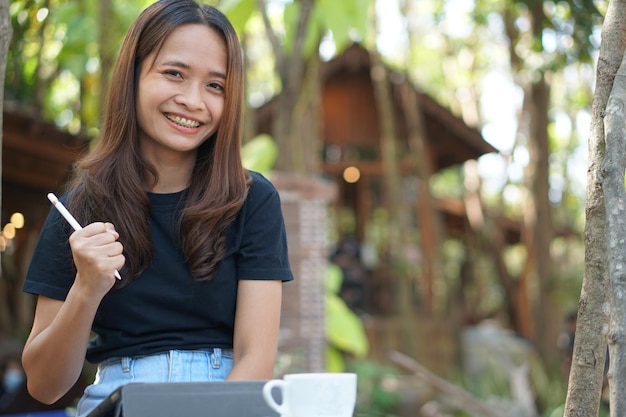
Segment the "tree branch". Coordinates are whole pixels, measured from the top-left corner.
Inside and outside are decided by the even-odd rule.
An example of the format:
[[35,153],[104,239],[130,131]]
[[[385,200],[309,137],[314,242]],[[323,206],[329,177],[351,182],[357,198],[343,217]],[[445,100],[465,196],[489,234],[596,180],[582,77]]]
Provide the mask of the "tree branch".
[[276,61],[277,68],[281,69],[281,76],[282,74],[282,68],[284,68],[284,56],[280,42],[271,24],[267,11],[266,4],[265,0],[257,0],[258,7],[260,12],[262,16],[268,38],[273,49]]
[[457,406],[461,410],[466,411],[478,416],[487,417],[503,417],[497,412],[469,393],[455,385],[450,383],[434,374],[420,364],[412,358],[396,351],[392,351],[389,355],[390,359],[397,364],[414,373],[417,377],[436,389],[447,395],[449,400]]

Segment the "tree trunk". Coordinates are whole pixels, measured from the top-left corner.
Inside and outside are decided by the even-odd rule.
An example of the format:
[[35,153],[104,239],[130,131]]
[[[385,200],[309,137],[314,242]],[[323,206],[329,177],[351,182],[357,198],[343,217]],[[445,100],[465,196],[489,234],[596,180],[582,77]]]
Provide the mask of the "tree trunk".
[[[2,165],[2,152],[3,116],[4,88],[8,51],[12,34],[12,28],[9,11],[9,0],[0,0],[0,209],[2,205],[2,183],[1,179]],[[7,329],[3,329],[6,319],[8,318],[7,303],[3,301],[3,307],[0,311],[0,332]],[[0,286],[5,287],[5,281],[0,269]]]
[[[406,80],[399,86],[407,126],[409,157],[410,162],[415,165],[418,178],[418,197],[416,215],[422,254],[422,265],[421,282],[423,286],[421,291],[423,302],[423,310],[429,313],[433,311],[434,305],[434,283],[436,279],[442,277],[441,253],[442,232],[444,228],[436,210],[430,186],[430,180],[434,171],[432,150],[429,148],[423,114],[415,88],[407,73]],[[419,40],[413,25],[408,25],[408,31],[409,47],[405,65],[409,69],[412,61],[411,56]],[[402,7],[403,16],[410,16],[415,5],[407,0]]]
[[399,87],[405,118],[407,124],[409,156],[410,163],[415,164],[418,178],[417,222],[420,236],[420,246],[422,253],[421,263],[422,267],[421,282],[423,287],[421,291],[424,312],[430,313],[433,311],[434,283],[436,279],[441,277],[442,268],[440,264],[440,247],[442,226],[435,207],[430,187],[430,179],[433,172],[431,152],[427,143],[422,111],[414,88],[407,78]]
[[608,380],[610,388],[610,416],[626,416],[626,398],[623,394],[626,390],[626,303],[624,299],[626,287],[626,254],[622,245],[626,239],[626,224],[624,220],[626,213],[626,196],[624,190],[624,174],[626,167],[626,120],[624,113],[626,102],[626,54],[616,76],[606,109],[604,121],[606,140],[606,151],[604,163],[602,167],[602,182],[606,214],[606,228],[610,290],[609,300],[611,309],[608,339],[609,357],[609,367]]
[[289,135],[291,139],[293,156],[292,160],[295,171],[315,175],[322,172],[320,154],[323,145],[320,131],[321,91],[320,73],[321,61],[318,54],[314,54],[307,61],[306,69],[292,115],[289,127]]
[[[549,200],[549,161],[548,114],[550,103],[550,86],[546,79],[545,69],[539,69],[532,81],[524,82],[525,97],[523,111],[525,124],[521,125],[526,133],[529,162],[526,170],[525,177],[528,193],[525,200],[523,221],[524,225],[522,240],[526,248],[527,258],[521,282],[535,282],[537,290],[533,306],[534,335],[526,335],[535,339],[538,351],[544,364],[548,365],[554,361],[554,345],[557,333],[553,325],[561,322],[547,319],[556,316],[551,298],[549,283],[551,276],[551,265],[550,246],[553,238],[551,208]],[[533,37],[537,43],[541,41],[546,19],[542,2],[533,2],[529,9],[531,19]],[[529,291],[528,285],[519,288],[519,291]]]
[[264,20],[267,35],[272,45],[281,82],[281,94],[277,97],[278,105],[276,112],[276,118],[273,122],[272,134],[280,150],[276,166],[279,171],[299,172],[306,173],[306,166],[300,133],[296,128],[300,127],[293,117],[301,117],[302,113],[296,114],[296,109],[301,110],[308,106],[302,102],[303,98],[301,94],[305,75],[306,61],[303,55],[303,47],[309,23],[313,10],[315,0],[299,0],[300,10],[293,49],[285,52],[280,44],[278,38],[271,25],[264,0],[258,0],[258,6]]
[[370,51],[371,67],[371,75],[374,91],[375,102],[378,114],[381,155],[383,170],[383,181],[385,185],[389,214],[389,258],[391,263],[393,276],[398,279],[396,288],[399,299],[399,310],[401,325],[401,337],[404,351],[411,356],[415,356],[416,350],[413,319],[413,303],[415,275],[411,273],[415,268],[406,261],[407,250],[412,243],[408,232],[413,229],[409,218],[410,211],[402,194],[402,179],[399,172],[397,138],[392,95],[387,71],[377,51]]
[[585,248],[585,270],[579,306],[572,364],[565,407],[564,417],[586,417],[598,414],[606,352],[606,339],[608,323],[608,313],[604,307],[607,302],[609,284],[607,267],[606,216],[604,198],[600,177],[600,172],[605,154],[605,137],[603,120],[610,92],[626,48],[626,0],[613,0],[609,4],[602,30],[602,39],[596,74],[596,85],[594,94],[588,151],[586,222],[584,234]]
[[531,270],[537,278],[538,298],[537,303],[534,307],[535,315],[535,326],[538,350],[545,364],[551,364],[554,359],[554,345],[557,333],[552,325],[561,323],[544,319],[556,316],[550,286],[552,259],[551,261],[550,248],[553,237],[552,226],[551,205],[549,201],[549,156],[548,119],[550,87],[542,73],[538,80],[530,85],[528,91],[530,97],[528,109],[530,113],[528,147],[530,158],[529,168],[531,197],[528,199],[531,210],[525,218],[525,225],[528,231],[526,245],[533,261]]
[[[538,324],[532,312],[537,310],[532,304],[530,290],[532,283],[537,281],[540,277],[537,269],[537,256],[538,252],[535,240],[538,229],[538,208],[535,193],[539,192],[537,185],[541,180],[535,178],[538,165],[539,139],[533,137],[538,134],[544,136],[546,132],[539,132],[539,123],[532,119],[541,111],[533,102],[533,88],[523,82],[518,82],[525,92],[523,105],[519,117],[515,148],[522,137],[528,137],[527,146],[530,154],[530,161],[526,172],[527,194],[524,199],[523,208],[523,224],[521,230],[521,241],[526,249],[526,260],[519,277],[515,281],[506,270],[506,266],[503,262],[503,258],[497,259],[497,264],[500,279],[508,299],[513,304],[509,307],[511,323],[516,332],[531,340],[537,340]],[[506,7],[504,11],[505,31],[510,41],[509,46],[509,59],[514,73],[518,73],[524,70],[523,61],[517,54],[516,47],[519,40],[518,32],[516,28],[516,15],[511,11],[515,4],[511,3],[510,7]],[[536,32],[542,30],[541,22],[543,14],[534,7],[532,23],[535,37],[539,36]],[[491,250],[503,255],[502,248],[495,247]],[[543,105],[546,113],[543,118],[547,116],[547,105]],[[487,241],[488,246],[493,245],[492,241]],[[493,234],[501,233],[494,229]]]
[[473,248],[478,247],[492,259],[501,285],[504,291],[505,304],[511,327],[518,333],[530,339],[534,334],[534,327],[531,319],[527,289],[528,285],[527,281],[529,274],[524,272],[518,280],[509,272],[505,260],[506,241],[503,230],[499,227],[497,222],[491,216],[485,215],[485,209],[480,195],[481,181],[478,170],[478,163],[474,161],[467,161],[464,165],[465,190],[464,195],[465,211],[473,236],[467,236],[468,246]]

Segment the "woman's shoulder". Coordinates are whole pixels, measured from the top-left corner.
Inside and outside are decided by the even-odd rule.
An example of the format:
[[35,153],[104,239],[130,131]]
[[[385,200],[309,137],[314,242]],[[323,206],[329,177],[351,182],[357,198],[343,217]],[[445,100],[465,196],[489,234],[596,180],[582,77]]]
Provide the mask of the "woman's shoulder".
[[264,194],[268,193],[272,194],[277,192],[276,188],[271,181],[267,177],[260,173],[252,170],[247,170],[251,180],[250,183],[249,194]]
[[279,192],[269,178],[259,172],[253,171],[247,171],[249,175],[249,187],[245,203],[247,210],[265,209],[276,208],[281,204]]

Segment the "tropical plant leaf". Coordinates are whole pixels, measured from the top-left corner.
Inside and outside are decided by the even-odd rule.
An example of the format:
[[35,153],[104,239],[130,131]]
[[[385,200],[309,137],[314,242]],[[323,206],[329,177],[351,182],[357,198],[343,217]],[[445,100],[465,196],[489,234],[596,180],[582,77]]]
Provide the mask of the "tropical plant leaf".
[[344,372],[346,368],[345,362],[343,356],[340,351],[335,348],[331,346],[328,346],[326,352],[326,372]]
[[265,174],[269,173],[273,168],[277,158],[278,153],[278,149],[274,141],[270,135],[266,134],[262,134],[255,137],[242,146],[242,163],[245,168]]
[[350,353],[359,358],[365,357],[369,349],[369,343],[362,323],[360,319],[345,303],[340,297],[327,291],[326,307],[327,317],[327,335],[330,345],[342,351]]
[[254,12],[258,10],[257,5],[255,0],[226,0],[219,3],[219,9],[226,15],[237,32],[241,35],[244,31],[244,29],[248,21]]

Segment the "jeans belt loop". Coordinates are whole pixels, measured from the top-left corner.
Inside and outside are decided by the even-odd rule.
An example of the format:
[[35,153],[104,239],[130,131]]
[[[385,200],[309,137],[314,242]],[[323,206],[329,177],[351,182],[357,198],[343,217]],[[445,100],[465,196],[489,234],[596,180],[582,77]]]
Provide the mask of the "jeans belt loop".
[[122,371],[126,373],[130,371],[130,358],[128,357],[122,357],[121,361],[121,365]]
[[214,369],[216,369],[220,368],[221,364],[221,360],[222,352],[221,348],[215,348],[213,349],[212,360],[212,365]]

